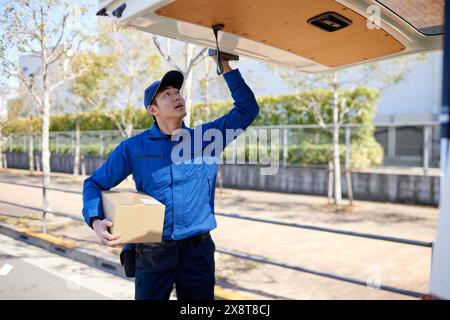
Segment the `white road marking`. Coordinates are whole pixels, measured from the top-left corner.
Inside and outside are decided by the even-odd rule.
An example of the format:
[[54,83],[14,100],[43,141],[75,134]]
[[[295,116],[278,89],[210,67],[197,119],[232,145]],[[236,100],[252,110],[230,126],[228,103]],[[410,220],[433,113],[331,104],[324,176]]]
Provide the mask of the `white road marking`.
[[7,276],[9,272],[13,269],[13,266],[9,264],[5,264],[0,270],[0,276]]

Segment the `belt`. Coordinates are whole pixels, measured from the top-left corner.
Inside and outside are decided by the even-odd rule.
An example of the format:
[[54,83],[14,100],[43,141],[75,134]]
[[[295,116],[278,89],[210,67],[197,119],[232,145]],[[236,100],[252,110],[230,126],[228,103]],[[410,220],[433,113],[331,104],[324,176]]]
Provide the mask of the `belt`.
[[165,240],[161,242],[166,243],[168,243],[175,242],[180,245],[188,245],[193,246],[204,242],[210,237],[210,233],[208,232],[206,233],[205,233],[197,235],[183,239],[179,240]]
[[197,235],[183,239],[179,240],[164,240],[160,243],[141,243],[137,244],[136,248],[139,250],[144,249],[148,249],[152,248],[153,249],[163,247],[165,247],[165,245],[169,245],[174,244],[184,246],[194,246],[204,242],[211,236],[209,232],[201,234]]

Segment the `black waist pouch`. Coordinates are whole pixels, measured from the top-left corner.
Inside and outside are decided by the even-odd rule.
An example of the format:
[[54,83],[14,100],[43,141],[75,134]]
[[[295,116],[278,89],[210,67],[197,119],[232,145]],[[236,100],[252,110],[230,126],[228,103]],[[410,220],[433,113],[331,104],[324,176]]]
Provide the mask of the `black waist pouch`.
[[135,277],[135,263],[136,251],[135,244],[126,244],[123,248],[120,255],[120,260],[121,264],[124,268],[125,273],[126,277],[132,278]]

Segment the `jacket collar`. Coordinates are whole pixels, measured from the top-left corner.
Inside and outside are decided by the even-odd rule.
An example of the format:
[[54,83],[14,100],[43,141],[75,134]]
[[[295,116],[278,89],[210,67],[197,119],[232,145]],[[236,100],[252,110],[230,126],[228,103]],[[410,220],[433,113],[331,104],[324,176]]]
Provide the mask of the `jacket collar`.
[[[153,139],[170,139],[170,136],[167,135],[160,130],[156,122],[155,121],[150,129],[150,138]],[[183,129],[192,130],[186,126],[183,120],[182,122],[182,127]]]

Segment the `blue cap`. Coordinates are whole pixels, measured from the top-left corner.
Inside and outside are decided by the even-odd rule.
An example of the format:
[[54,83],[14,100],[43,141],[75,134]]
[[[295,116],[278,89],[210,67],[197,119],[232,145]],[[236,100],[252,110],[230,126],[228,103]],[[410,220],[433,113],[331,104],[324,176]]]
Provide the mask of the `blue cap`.
[[182,86],[184,79],[183,73],[176,70],[173,70],[166,73],[162,78],[162,79],[154,82],[145,89],[144,98],[144,107],[147,108],[153,101],[157,93],[160,88],[164,88],[168,86],[171,86],[180,90]]

